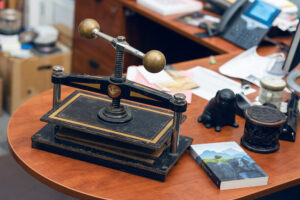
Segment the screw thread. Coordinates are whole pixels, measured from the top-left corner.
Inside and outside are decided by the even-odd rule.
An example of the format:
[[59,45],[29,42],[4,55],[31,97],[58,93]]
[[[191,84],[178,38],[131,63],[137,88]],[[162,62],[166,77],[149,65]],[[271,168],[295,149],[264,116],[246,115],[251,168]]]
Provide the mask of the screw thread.
[[111,106],[114,108],[119,108],[120,106],[120,99],[118,98],[114,98],[113,97]]
[[124,50],[122,49],[117,49],[116,53],[115,68],[115,78],[122,78],[123,72],[124,56]]

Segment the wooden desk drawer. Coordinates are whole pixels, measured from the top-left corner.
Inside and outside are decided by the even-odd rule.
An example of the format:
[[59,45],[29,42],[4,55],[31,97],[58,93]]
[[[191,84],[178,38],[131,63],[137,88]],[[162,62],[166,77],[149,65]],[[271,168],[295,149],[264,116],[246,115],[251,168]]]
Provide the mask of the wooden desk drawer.
[[92,48],[108,55],[111,55],[110,49],[112,50],[110,44],[102,39],[97,39],[89,40],[81,38],[78,32],[78,26],[81,21],[87,18],[93,18],[100,23],[100,31],[113,37],[116,37],[120,35],[125,35],[125,29],[123,9],[121,5],[117,2],[112,0],[77,0],[76,3],[75,30],[74,28],[74,48],[80,48],[77,43],[83,43],[90,48]]
[[123,8],[117,1],[111,0],[76,0],[76,10],[75,23],[73,43],[73,71],[77,73],[85,73],[101,75],[109,75],[113,73],[114,69],[114,65],[115,51],[112,46],[112,45],[102,39],[94,39],[90,40],[81,38],[78,32],[78,26],[80,22],[86,18],[93,18],[99,22],[100,26],[100,30],[106,34],[110,35],[114,37],[121,35],[125,35],[125,17],[123,12]]
[[[113,36],[117,36],[120,32],[125,32],[124,19],[123,20],[124,16],[123,12],[123,8],[121,4],[114,0],[77,0],[76,3],[76,8],[75,13],[76,11],[75,22],[79,22],[86,18],[95,18],[99,23],[102,31]],[[78,27],[78,23],[74,24]]]

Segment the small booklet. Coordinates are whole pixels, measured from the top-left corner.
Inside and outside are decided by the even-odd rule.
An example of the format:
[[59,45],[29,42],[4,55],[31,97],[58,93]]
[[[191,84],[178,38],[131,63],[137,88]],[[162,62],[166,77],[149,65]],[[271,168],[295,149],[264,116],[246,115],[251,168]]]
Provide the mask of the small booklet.
[[190,153],[196,161],[205,171],[212,180],[219,188],[221,190],[240,188],[255,186],[267,185],[268,181],[268,176],[244,151],[236,142],[223,142],[219,143],[214,143],[191,145]]

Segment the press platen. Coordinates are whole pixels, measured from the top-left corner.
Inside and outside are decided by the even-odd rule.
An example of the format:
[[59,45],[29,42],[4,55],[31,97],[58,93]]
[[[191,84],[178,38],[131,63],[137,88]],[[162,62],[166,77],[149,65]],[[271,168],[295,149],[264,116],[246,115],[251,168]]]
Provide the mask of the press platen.
[[[192,138],[180,136],[180,126],[182,119],[182,113],[186,111],[187,104],[184,95],[179,93],[173,96],[128,80],[123,75],[123,61],[125,52],[132,54],[142,59],[146,69],[151,72],[160,72],[166,64],[165,56],[157,50],[152,50],[145,54],[129,45],[122,35],[115,38],[100,32],[100,26],[94,19],[86,19],[79,24],[79,34],[87,39],[101,38],[109,42],[116,49],[115,68],[114,74],[110,76],[98,76],[82,74],[65,74],[61,66],[53,66],[52,81],[54,85],[53,92],[53,108],[40,119],[48,124],[32,137],[32,147],[117,169],[158,180],[164,181],[167,174],[192,142]],[[94,92],[76,91],[61,101],[61,84]]]

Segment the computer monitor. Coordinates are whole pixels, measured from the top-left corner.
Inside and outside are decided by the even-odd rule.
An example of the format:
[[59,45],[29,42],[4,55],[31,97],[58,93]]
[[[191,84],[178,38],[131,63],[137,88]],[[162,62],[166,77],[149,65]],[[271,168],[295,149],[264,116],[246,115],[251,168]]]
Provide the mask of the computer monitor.
[[282,68],[285,74],[289,73],[291,71],[297,66],[300,61],[300,47],[299,43],[300,37],[300,25],[298,24],[296,31],[290,46],[289,51],[287,55],[284,63]]

